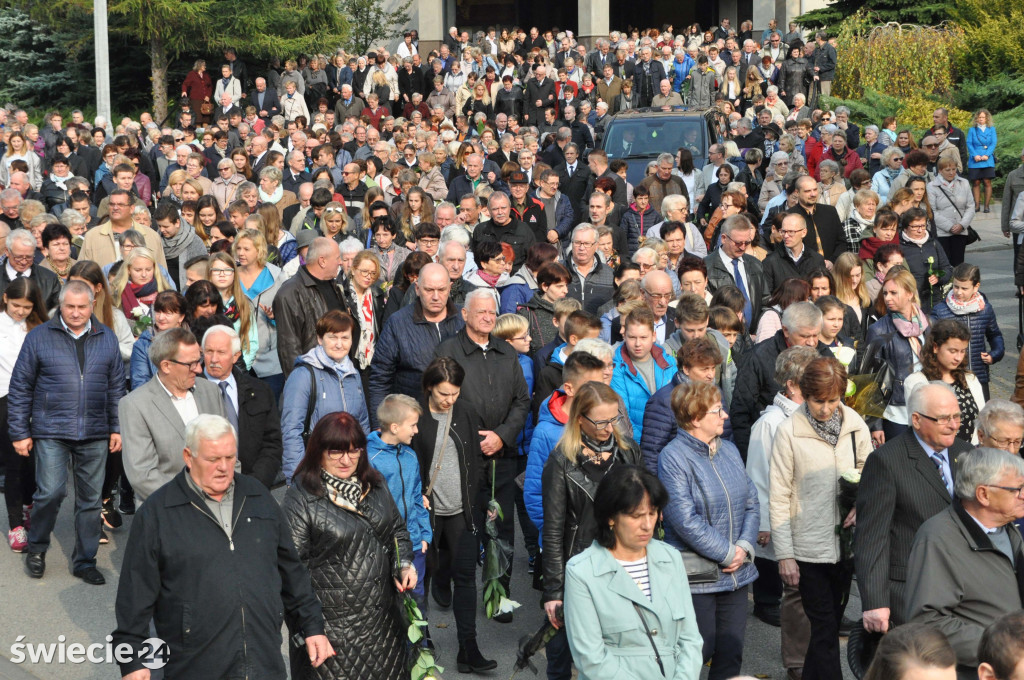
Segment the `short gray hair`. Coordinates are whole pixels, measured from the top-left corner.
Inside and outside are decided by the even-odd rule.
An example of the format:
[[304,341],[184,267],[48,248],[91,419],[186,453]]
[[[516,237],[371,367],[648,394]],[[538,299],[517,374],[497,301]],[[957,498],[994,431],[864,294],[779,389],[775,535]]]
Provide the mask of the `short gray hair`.
[[659,165],[667,163],[674,166],[674,159],[671,153],[662,153],[658,155],[656,160]]
[[978,432],[990,435],[999,422],[1006,422],[1013,425],[1024,427],[1024,408],[1017,404],[1006,399],[995,398],[988,401],[979,414],[977,422]]
[[903,152],[899,147],[893,146],[889,146],[882,152],[881,161],[882,165],[887,165],[892,158],[898,154],[902,156]]
[[799,345],[788,348],[779,354],[775,361],[775,372],[774,376],[777,383],[784,389],[789,381],[798,383],[809,363],[820,355],[815,348]]
[[453,242],[457,243],[468,250],[471,238],[470,233],[462,224],[454,223],[445,227],[442,233],[441,242],[442,249],[448,243]]
[[139,231],[135,229],[127,229],[122,235],[122,243],[129,243],[134,246],[139,247],[145,247],[147,246],[144,235]]
[[34,250],[38,247],[36,239],[32,232],[24,228],[21,228],[11,231],[7,238],[7,242],[8,248],[16,243],[20,243],[29,246]]
[[205,352],[207,342],[210,337],[219,333],[227,335],[231,340],[231,347],[232,353],[241,353],[241,341],[238,332],[233,328],[225,325],[219,324],[210,327],[204,334],[202,340],[202,348]]
[[840,115],[844,115],[850,116],[851,112],[849,108],[841,105],[836,107],[834,111],[836,116]]
[[584,338],[577,343],[572,351],[575,352],[580,351],[591,355],[603,361],[607,361],[612,359],[614,352],[613,347],[607,342],[598,338]]
[[212,414],[200,414],[187,425],[185,435],[185,445],[193,459],[197,457],[201,442],[205,441],[210,442],[218,440],[230,433],[237,440],[237,433],[229,421],[223,416]]
[[316,237],[308,247],[305,259],[307,263],[314,262],[321,257],[327,256],[331,252],[332,248],[338,248],[338,244],[332,239],[324,237]]
[[650,247],[644,246],[637,249],[630,260],[635,263],[639,263],[639,258],[652,257],[656,265],[660,257],[657,251]]
[[669,194],[662,199],[662,214],[664,214],[671,210],[683,209],[683,205],[688,208],[688,201],[686,197],[680,194]]
[[279,184],[281,183],[283,176],[282,172],[276,166],[267,166],[262,169],[259,174],[259,179],[269,179]]
[[832,160],[824,160],[819,163],[819,169],[826,168],[833,172],[833,174],[839,175],[839,166],[837,162]]
[[956,461],[955,488],[956,496],[963,500],[973,501],[976,497],[977,486],[997,484],[1006,472],[1011,472],[1024,477],[1024,459],[1003,450],[987,447],[980,447],[959,456]]
[[949,385],[941,381],[935,380],[917,387],[907,396],[906,405],[908,417],[915,413],[922,413],[926,408],[926,404],[929,395],[940,391],[944,391],[955,398],[955,393]]
[[581,233],[585,231],[593,231],[596,239],[597,235],[597,229],[594,225],[587,222],[582,222],[574,228],[571,234],[570,241],[575,241],[576,237]]
[[67,294],[71,293],[78,294],[87,294],[92,305],[95,301],[95,293],[92,287],[83,281],[79,280],[69,280],[60,291],[59,296],[59,305],[62,306],[65,300]]
[[363,250],[363,245],[358,240],[353,237],[349,236],[342,241],[339,245],[340,251],[342,254],[349,253],[357,253]]
[[163,361],[173,360],[181,345],[192,345],[197,344],[195,337],[189,329],[178,327],[174,327],[155,334],[148,350],[148,355],[151,362],[158,368]]
[[721,231],[723,235],[729,236],[735,231],[749,231],[755,228],[751,220],[742,214],[729,216],[722,224]]
[[495,304],[495,309],[497,312],[497,301],[494,292],[488,288],[477,288],[466,294],[464,305],[467,310],[470,308],[472,302],[478,299],[485,299]]
[[808,301],[792,303],[782,314],[782,325],[787,331],[794,333],[804,330],[811,329],[820,330],[822,324],[823,316],[822,312],[815,304]]

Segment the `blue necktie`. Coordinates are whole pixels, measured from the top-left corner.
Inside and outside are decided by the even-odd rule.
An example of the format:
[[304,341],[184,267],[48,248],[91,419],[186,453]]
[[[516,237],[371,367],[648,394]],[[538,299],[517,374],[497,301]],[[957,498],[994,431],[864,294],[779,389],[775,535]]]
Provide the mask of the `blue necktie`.
[[749,326],[753,323],[752,314],[752,306],[748,292],[743,280],[739,266],[740,261],[739,257],[732,260],[735,283],[743,296],[745,301],[744,308],[744,320]]
[[945,461],[942,455],[939,452],[935,452],[929,455],[936,466],[938,470],[943,483],[952,498],[953,495],[953,482],[947,477],[944,466]]

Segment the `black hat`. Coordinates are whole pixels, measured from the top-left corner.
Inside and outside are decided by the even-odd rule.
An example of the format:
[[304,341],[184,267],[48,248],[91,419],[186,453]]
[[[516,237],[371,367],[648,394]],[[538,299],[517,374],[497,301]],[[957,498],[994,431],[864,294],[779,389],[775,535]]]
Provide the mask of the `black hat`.
[[510,184],[529,184],[529,179],[525,173],[521,171],[515,171],[510,174],[508,182]]

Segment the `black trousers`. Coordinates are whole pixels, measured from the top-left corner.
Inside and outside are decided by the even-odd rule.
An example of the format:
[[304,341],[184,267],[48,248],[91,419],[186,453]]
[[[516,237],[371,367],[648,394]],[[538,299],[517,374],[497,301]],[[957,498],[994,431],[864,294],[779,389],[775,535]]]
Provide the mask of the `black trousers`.
[[840,659],[839,628],[843,610],[842,598],[851,581],[852,569],[845,563],[826,564],[802,562],[798,561],[799,573],[799,587],[804,609],[811,626],[811,634],[801,680],[832,680],[843,677]]
[[703,640],[703,659],[705,663],[711,660],[711,667],[707,680],[725,680],[736,677],[741,671],[747,614],[747,586],[737,590],[705,594],[693,594],[692,599],[699,631]]
[[0,400],[0,451],[6,470],[5,493],[4,493],[9,521],[9,529],[14,529],[25,524],[23,517],[23,505],[31,505],[35,487],[35,455],[31,451],[29,456],[24,457],[17,454],[10,439],[7,423],[8,407],[8,396],[3,396]]
[[[460,645],[476,637],[476,610],[477,604],[476,573],[479,538],[466,523],[464,515],[460,514],[444,517],[434,515],[433,540],[430,549],[436,555],[428,562],[434,566],[433,573],[428,569],[428,581],[438,578],[442,584],[453,583],[452,606]],[[475,517],[474,521],[480,528],[482,517]],[[429,595],[429,582],[425,590],[425,595]]]
[[766,606],[780,606],[783,590],[783,584],[779,575],[777,562],[756,556],[754,562],[759,575],[752,585],[753,596],[755,605]]
[[958,235],[953,235],[946,237],[940,237],[937,239],[944,250],[950,262],[950,265],[954,267],[964,262],[965,258],[965,251],[967,244],[967,237],[965,233]]

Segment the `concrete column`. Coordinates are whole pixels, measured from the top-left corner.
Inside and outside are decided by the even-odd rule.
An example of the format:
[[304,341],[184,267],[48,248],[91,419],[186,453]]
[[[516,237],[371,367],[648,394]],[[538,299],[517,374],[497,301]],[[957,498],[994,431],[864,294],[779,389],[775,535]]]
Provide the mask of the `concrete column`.
[[417,6],[419,23],[418,27],[421,53],[426,54],[432,49],[438,49],[448,29],[444,24],[444,0],[418,0]]
[[768,27],[769,20],[776,17],[776,4],[775,0],[753,0],[752,15],[752,20],[759,37],[759,32]]
[[610,31],[610,0],[578,0],[578,18],[579,34],[576,38],[592,49],[595,38],[607,38]]
[[[729,18],[732,26],[738,28],[741,19],[738,16],[738,4],[737,0],[719,0],[719,21],[723,18]],[[757,22],[755,20],[755,26],[757,26]],[[713,26],[711,30],[715,30]]]

